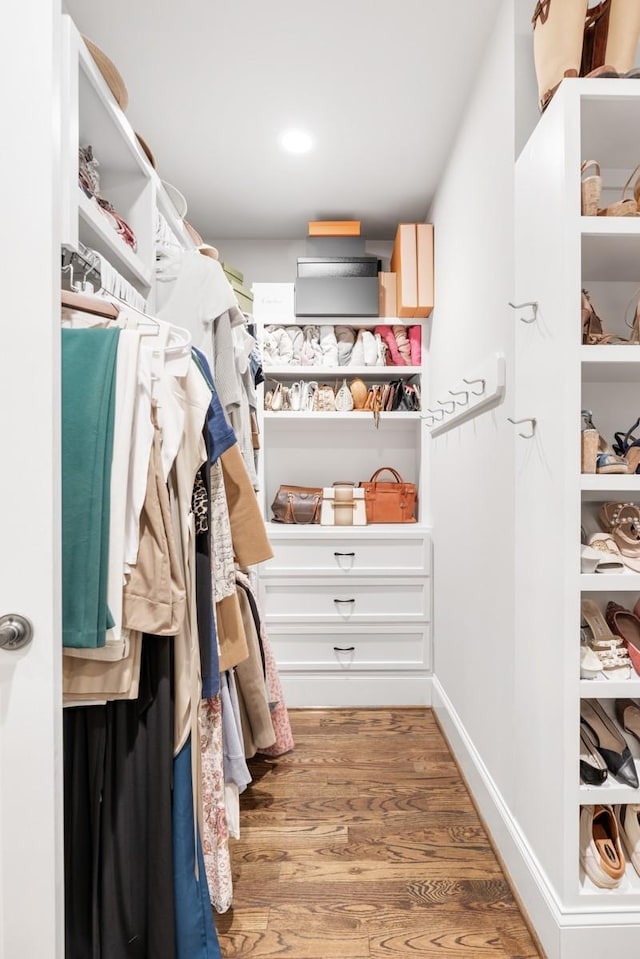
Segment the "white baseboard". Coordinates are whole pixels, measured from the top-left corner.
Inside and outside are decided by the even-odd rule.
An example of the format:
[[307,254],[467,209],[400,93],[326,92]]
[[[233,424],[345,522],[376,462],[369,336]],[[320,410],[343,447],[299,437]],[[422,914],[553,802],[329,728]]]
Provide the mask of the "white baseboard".
[[431,706],[431,676],[424,673],[407,674],[371,673],[358,675],[339,673],[282,673],[280,677],[287,705],[293,708],[346,708]]
[[433,677],[431,683],[432,705],[501,858],[510,880],[549,959],[606,959],[628,953],[637,954],[640,940],[640,917],[636,912],[625,914],[602,911],[578,914],[563,909],[545,873],[516,822],[447,695],[437,678]]

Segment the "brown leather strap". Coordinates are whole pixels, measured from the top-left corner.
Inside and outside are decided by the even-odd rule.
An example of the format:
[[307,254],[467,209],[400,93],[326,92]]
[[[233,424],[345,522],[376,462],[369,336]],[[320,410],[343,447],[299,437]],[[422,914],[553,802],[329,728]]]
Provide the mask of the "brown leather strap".
[[551,4],[551,0],[538,0],[534,12],[531,23],[535,26],[538,19],[539,19],[541,24],[546,23],[549,15],[549,9]]
[[382,467],[375,472],[371,478],[370,482],[372,483],[376,482],[377,479],[380,474],[386,471],[391,472],[397,483],[404,483],[404,481],[399,473],[395,469],[388,467]]
[[599,67],[605,65],[607,40],[608,36],[611,0],[604,0],[596,6],[588,9],[586,14],[580,75],[584,77]]

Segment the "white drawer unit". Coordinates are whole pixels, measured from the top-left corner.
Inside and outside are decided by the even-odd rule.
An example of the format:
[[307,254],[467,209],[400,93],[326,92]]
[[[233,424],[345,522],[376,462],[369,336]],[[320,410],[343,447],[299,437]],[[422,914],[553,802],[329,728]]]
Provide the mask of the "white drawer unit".
[[280,670],[288,672],[320,670],[346,672],[362,670],[378,671],[391,669],[402,670],[429,669],[430,662],[429,625],[425,624],[403,625],[398,626],[378,625],[364,629],[355,626],[347,630],[338,626],[333,628],[306,632],[282,626],[270,628],[270,639]]
[[279,576],[285,573],[290,576],[307,576],[311,573],[325,576],[339,574],[350,577],[365,574],[383,574],[396,578],[410,575],[427,576],[430,570],[430,539],[423,534],[386,536],[367,529],[366,534],[350,531],[337,534],[332,530],[329,536],[323,530],[320,537],[314,540],[309,537],[303,538],[298,534],[280,535],[273,539],[274,558],[264,565],[260,575],[266,577]]
[[429,578],[403,578],[371,577],[349,578],[348,583],[345,578],[289,577],[263,579],[267,623],[285,622],[368,623],[383,621],[397,623],[428,620],[430,611]]

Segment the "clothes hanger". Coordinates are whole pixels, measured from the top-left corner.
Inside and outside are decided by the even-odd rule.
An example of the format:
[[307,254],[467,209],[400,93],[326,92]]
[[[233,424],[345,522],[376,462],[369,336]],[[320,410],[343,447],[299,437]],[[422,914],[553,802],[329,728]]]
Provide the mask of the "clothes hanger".
[[61,307],[97,316],[101,316],[113,320],[118,318],[120,312],[117,305],[109,301],[97,296],[64,290],[61,290]]

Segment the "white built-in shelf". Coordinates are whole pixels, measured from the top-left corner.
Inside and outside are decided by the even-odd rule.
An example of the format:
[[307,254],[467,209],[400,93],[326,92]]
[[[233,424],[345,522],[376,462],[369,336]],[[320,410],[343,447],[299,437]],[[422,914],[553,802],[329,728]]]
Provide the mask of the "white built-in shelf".
[[[580,350],[580,357],[582,365],[582,378],[584,382],[602,382],[606,383],[627,382],[640,382],[640,344],[638,345],[624,345],[582,346]],[[638,265],[638,278],[640,281],[640,259]]]
[[364,526],[339,527],[335,526],[323,526],[319,524],[304,525],[267,522],[268,537],[275,540],[295,537],[306,538],[310,536],[320,539],[341,539],[352,540],[360,538],[367,539],[395,539],[413,534],[419,536],[431,531],[431,527],[420,523],[386,524],[377,523]]
[[[264,420],[275,421],[297,420],[308,421],[325,421],[338,420],[361,424],[368,419],[374,422],[372,411],[330,412],[304,412],[287,410],[275,412],[271,411],[264,411]],[[380,412],[380,421],[389,420],[397,421],[408,420],[420,420],[423,416],[422,412],[400,411]]]
[[[610,772],[602,786],[590,786],[579,784],[579,804],[617,804],[636,803],[640,802],[640,789],[636,789],[618,782]],[[635,759],[636,770],[640,776],[640,761]]]
[[579,578],[581,591],[586,592],[605,592],[609,593],[620,592],[636,592],[640,594],[640,574],[628,572],[615,574],[581,574]]
[[596,492],[605,496],[610,493],[640,494],[640,474],[581,474],[581,491],[587,491]]
[[604,679],[586,680],[580,680],[580,699],[599,699],[640,698],[640,677],[634,672],[629,680],[620,681]]
[[407,377],[423,373],[420,366],[341,366],[337,367],[284,365],[273,367],[265,367],[264,372],[266,377],[291,377],[295,379],[302,377],[318,380],[329,377],[348,378],[352,376],[380,377],[389,378]]
[[640,217],[581,217],[582,247],[582,283],[597,280],[638,282],[640,278]]
[[[635,909],[640,901],[640,878],[631,862],[627,859],[627,867],[623,879],[618,887],[610,890],[601,888],[592,883],[580,869],[580,895],[586,899],[590,910],[595,903],[594,898],[599,897],[600,901],[597,905],[609,909],[626,906]],[[616,955],[614,950],[611,955]],[[628,856],[625,849],[625,855]]]
[[131,249],[111,226],[95,204],[84,193],[80,187],[77,187],[77,196],[79,219],[79,238],[88,247],[104,255],[124,277],[135,285],[141,284],[149,288],[152,281],[151,271],[137,254]]
[[339,317],[335,316],[323,317],[288,316],[286,319],[270,320],[265,318],[264,323],[265,328],[272,326],[289,326],[293,325],[302,327],[310,325],[315,326],[329,325],[327,326],[342,325],[357,328],[372,328],[379,325],[395,325],[410,326],[423,325],[426,321],[422,318],[398,318],[373,316],[369,317]]

